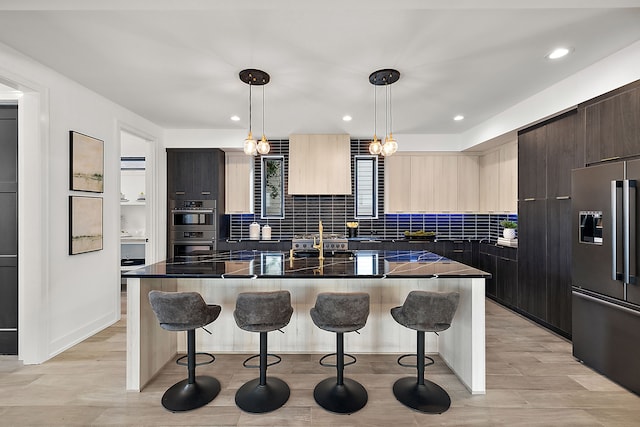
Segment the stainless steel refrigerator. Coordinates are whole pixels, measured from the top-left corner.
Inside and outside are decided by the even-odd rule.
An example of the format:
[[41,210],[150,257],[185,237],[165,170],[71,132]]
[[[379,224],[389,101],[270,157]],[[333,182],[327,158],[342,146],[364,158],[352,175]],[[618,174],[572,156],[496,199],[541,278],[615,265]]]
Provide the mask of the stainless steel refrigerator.
[[640,199],[640,160],[631,160],[572,170],[572,327],[573,355],[585,364],[634,392],[640,395],[640,270],[639,231]]

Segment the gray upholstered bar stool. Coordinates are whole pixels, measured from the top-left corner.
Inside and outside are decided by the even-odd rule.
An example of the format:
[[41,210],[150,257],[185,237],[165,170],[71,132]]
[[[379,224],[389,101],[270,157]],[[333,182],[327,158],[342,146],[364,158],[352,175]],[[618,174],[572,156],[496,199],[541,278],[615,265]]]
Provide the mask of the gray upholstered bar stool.
[[[317,403],[326,410],[337,413],[354,413],[366,405],[368,398],[367,390],[357,381],[344,377],[344,367],[356,363],[356,357],[344,353],[344,333],[357,331],[365,326],[369,313],[370,298],[368,293],[329,293],[318,293],[315,305],[310,311],[313,322],[321,329],[336,333],[336,353],[327,354],[320,359],[320,364],[324,366],[336,366],[337,376],[328,378],[317,384],[314,390],[314,397]],[[324,358],[336,355],[336,365],[324,364]],[[351,359],[348,363],[344,362],[345,355]]]
[[[199,293],[193,292],[165,292],[153,290],[149,294],[149,300],[152,308],[162,328],[171,331],[187,331],[187,355],[179,358],[176,363],[184,365],[183,359],[187,358],[188,378],[175,384],[166,391],[162,398],[162,406],[171,411],[185,411],[195,409],[205,405],[214,399],[220,391],[221,387],[218,380],[209,376],[195,376],[195,366],[212,363],[216,358],[208,353],[196,353],[195,336],[195,329],[205,326],[217,319],[221,311],[221,305],[208,305]],[[196,363],[196,354],[203,354],[211,358],[206,362]]]
[[[450,396],[442,387],[424,378],[425,367],[434,363],[433,359],[425,355],[425,332],[435,332],[436,334],[449,328],[458,306],[460,295],[456,291],[447,293],[424,291],[411,291],[402,306],[391,309],[391,314],[396,321],[406,327],[417,331],[417,353],[404,355],[398,358],[398,362],[401,366],[417,368],[417,377],[407,377],[397,380],[393,387],[394,394],[398,401],[411,408],[426,413],[442,413],[449,409],[451,402]],[[417,365],[407,365],[402,363],[402,359],[411,356],[417,356]],[[430,360],[429,364],[425,366],[425,359]]]
[[[287,384],[279,378],[271,377],[267,378],[266,372],[268,367],[281,362],[281,358],[276,355],[267,353],[267,333],[285,327],[289,322],[293,312],[290,293],[286,291],[274,291],[270,292],[246,292],[238,294],[234,316],[235,320],[239,328],[247,331],[260,333],[260,353],[250,357],[243,362],[244,367],[260,368],[260,377],[246,383],[238,389],[235,398],[237,406],[246,412],[257,413],[263,413],[272,411],[284,405],[290,396],[290,390]],[[261,358],[259,365],[248,365],[248,362],[257,357]],[[277,359],[271,363],[267,363],[268,355]]]

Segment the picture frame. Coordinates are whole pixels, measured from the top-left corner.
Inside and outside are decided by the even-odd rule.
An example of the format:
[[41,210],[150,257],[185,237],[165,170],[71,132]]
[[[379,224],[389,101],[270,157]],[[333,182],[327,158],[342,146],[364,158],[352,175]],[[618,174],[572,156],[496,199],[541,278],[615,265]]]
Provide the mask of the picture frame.
[[70,145],[70,190],[75,191],[81,191],[97,193],[103,193],[104,189],[104,141],[73,131],[69,131]]
[[103,200],[101,197],[79,196],[69,196],[69,255],[75,255],[88,252],[98,251],[103,249]]

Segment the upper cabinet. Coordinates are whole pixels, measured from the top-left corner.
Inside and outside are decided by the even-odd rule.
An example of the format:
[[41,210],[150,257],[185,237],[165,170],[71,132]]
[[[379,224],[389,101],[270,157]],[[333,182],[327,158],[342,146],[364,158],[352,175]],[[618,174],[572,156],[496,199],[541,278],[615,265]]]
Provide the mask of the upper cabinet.
[[385,213],[392,213],[461,212],[478,212],[478,156],[471,155],[421,153],[397,153],[385,159]]
[[224,203],[224,184],[219,175],[224,172],[224,153],[218,149],[167,149],[167,190],[169,199],[200,200],[218,200],[218,206]]
[[586,163],[591,163],[633,156],[640,155],[640,80],[579,105],[579,114],[584,124],[584,137],[586,145]]
[[348,134],[332,134],[302,135],[291,135],[289,140],[288,193],[292,195],[350,195],[352,191],[351,176],[350,138]]
[[517,212],[518,162],[518,148],[517,141],[513,141],[483,154],[479,160],[479,203],[481,212],[506,212],[510,213]]
[[244,152],[225,152],[225,214],[236,214],[253,213],[253,196],[254,168],[254,157],[244,154]]

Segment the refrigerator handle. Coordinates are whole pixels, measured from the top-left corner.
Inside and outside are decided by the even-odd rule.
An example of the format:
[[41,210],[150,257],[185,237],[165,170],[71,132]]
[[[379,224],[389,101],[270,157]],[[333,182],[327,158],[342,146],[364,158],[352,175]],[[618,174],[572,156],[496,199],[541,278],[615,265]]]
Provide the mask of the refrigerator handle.
[[636,279],[636,226],[635,222],[636,212],[636,180],[623,180],[623,227],[624,233],[623,237],[624,283],[635,283]]
[[622,188],[622,181],[616,180],[611,180],[611,187],[611,242],[612,258],[611,262],[612,268],[612,280],[616,281],[622,279],[622,275],[618,273],[618,221],[618,188]]

